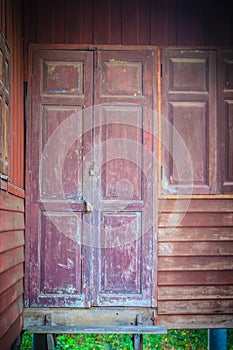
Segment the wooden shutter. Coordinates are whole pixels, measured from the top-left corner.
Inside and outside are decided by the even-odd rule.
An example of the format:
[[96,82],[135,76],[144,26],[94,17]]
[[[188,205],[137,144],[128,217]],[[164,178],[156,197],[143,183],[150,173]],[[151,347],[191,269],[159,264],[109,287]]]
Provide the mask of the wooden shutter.
[[218,114],[219,148],[219,174],[221,193],[233,193],[233,51],[219,51],[218,54]]
[[[161,73],[162,95],[162,136],[163,150],[162,193],[167,194],[207,194],[216,192],[216,158],[215,154],[216,142],[216,118],[215,97],[216,83],[215,74],[216,65],[215,52],[209,51],[185,50],[167,49],[162,51],[162,69]],[[187,157],[189,155],[191,162],[191,167]],[[182,149],[184,144],[186,149]]]

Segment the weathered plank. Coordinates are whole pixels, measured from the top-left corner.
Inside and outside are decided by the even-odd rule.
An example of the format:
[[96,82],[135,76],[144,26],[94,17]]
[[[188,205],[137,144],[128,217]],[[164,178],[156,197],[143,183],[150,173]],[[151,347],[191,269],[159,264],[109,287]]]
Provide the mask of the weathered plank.
[[195,329],[218,328],[233,328],[233,315],[182,315],[158,315],[154,321],[156,325],[164,325],[168,329]]
[[197,270],[195,271],[212,270],[233,270],[233,258],[228,256],[217,257],[215,256],[194,256],[184,257],[178,256],[180,257],[159,257],[158,262],[158,271],[190,271]]
[[158,241],[162,242],[169,241],[169,242],[174,241],[200,241],[198,242],[207,241],[233,241],[233,227],[205,227],[207,228],[199,227],[179,227],[175,228],[160,228],[158,234]]
[[153,324],[152,320],[154,316],[155,309],[149,308],[144,309],[122,308],[94,308],[86,309],[54,308],[25,308],[24,313],[25,327],[40,325],[40,326],[45,324],[45,318],[49,315],[52,325],[77,326],[75,325],[84,326],[92,326],[98,324],[104,326],[128,326],[135,325],[137,315],[140,314],[142,318],[143,325],[149,326]]
[[23,325],[23,319],[22,315],[20,315],[7,331],[4,335],[4,336],[0,338],[0,344],[4,344],[5,348],[3,349],[11,349],[12,344],[17,337],[20,333],[22,329]]
[[158,272],[158,285],[168,285],[166,286],[173,285],[211,285],[229,285],[233,284],[233,271],[226,271],[221,271],[162,271]]
[[4,193],[0,193],[0,209],[2,210],[17,211],[22,213],[24,210],[24,200],[21,198],[19,198],[8,193],[9,194]]
[[8,270],[17,265],[23,262],[24,262],[24,251],[23,247],[18,247],[7,252],[1,253],[0,256],[0,273],[1,273]]
[[158,301],[158,314],[215,314],[233,314],[233,299],[229,300],[199,300],[165,301]]
[[13,212],[4,211],[0,211],[1,233],[2,232],[6,231],[19,230],[23,230],[24,228],[24,217],[23,213]]
[[4,252],[17,247],[25,245],[24,244],[24,231],[9,231],[11,232],[6,232],[0,233],[0,253]]
[[201,199],[191,199],[159,199],[159,212],[169,213],[180,212],[196,212],[194,213],[203,212],[208,212],[206,213],[215,212],[233,212],[233,199],[215,198],[207,199],[209,198]]
[[23,278],[23,264],[19,264],[1,274],[0,275],[0,293],[1,293],[6,290],[11,286],[17,282],[19,280]]
[[2,294],[1,293],[0,302],[0,313],[10,305],[21,295],[23,294],[23,280],[19,280],[19,281],[8,289]]
[[174,242],[158,243],[158,255],[161,256],[228,256],[233,255],[233,241],[223,242],[210,242]]
[[159,227],[175,227],[180,226],[185,227],[194,227],[199,226],[204,227],[208,227],[233,226],[233,212],[229,213],[222,213],[185,213],[174,213],[170,214],[166,213],[159,215]]
[[169,287],[163,286],[158,288],[158,300],[186,300],[207,299],[232,299],[233,293],[233,286],[231,285],[208,286],[170,286]]
[[53,333],[58,334],[62,333],[62,334],[66,333],[79,334],[77,333],[91,334],[95,333],[96,334],[165,334],[167,330],[163,327],[151,326],[93,326],[52,326],[47,325],[43,326],[28,326],[27,331],[34,333]]
[[10,327],[16,320],[23,311],[23,298],[21,295],[17,300],[6,309],[4,311],[1,315],[0,322],[0,338],[5,334]]

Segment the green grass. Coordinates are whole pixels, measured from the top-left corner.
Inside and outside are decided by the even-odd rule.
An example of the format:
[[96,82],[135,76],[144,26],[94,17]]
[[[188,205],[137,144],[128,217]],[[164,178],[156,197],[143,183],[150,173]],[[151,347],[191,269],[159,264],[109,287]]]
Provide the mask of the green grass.
[[[149,350],[155,349],[160,350],[208,350],[208,339],[207,330],[170,330],[167,334],[159,335],[143,335],[143,341],[144,349]],[[89,349],[96,350],[109,350],[113,349],[118,350],[133,350],[132,341],[132,337],[128,335],[102,335],[90,334],[86,335],[82,334],[64,334],[57,337],[55,350]],[[21,346],[21,350],[32,350],[32,334],[25,332],[23,336],[23,341]],[[227,350],[233,350],[233,329],[228,330],[228,343]]]

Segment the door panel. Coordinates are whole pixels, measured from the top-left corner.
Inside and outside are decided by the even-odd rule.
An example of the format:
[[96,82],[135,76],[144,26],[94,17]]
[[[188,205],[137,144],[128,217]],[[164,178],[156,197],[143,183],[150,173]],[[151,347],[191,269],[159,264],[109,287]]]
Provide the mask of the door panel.
[[90,306],[90,298],[89,294],[90,286],[91,255],[90,248],[83,243],[89,234],[91,217],[85,211],[84,198],[89,197],[91,192],[91,181],[87,172],[88,164],[84,165],[83,160],[88,147],[91,143],[91,132],[82,133],[90,119],[83,109],[92,105],[93,61],[91,52],[83,52],[52,50],[35,50],[33,54],[32,71],[32,111],[31,124],[28,129],[30,140],[30,172],[29,176],[30,186],[30,201],[28,212],[30,223],[30,255],[31,267],[29,272],[30,290],[30,306]]
[[153,306],[153,251],[154,247],[153,232],[153,196],[152,179],[153,175],[152,134],[145,126],[153,124],[152,115],[152,93],[153,81],[152,74],[154,59],[154,51],[99,51],[96,56],[97,68],[95,76],[95,100],[96,106],[94,116],[94,166],[95,170],[94,183],[95,192],[94,197],[94,224],[98,238],[94,251],[95,260],[99,263],[94,267],[95,271],[93,277],[93,304],[100,306]]

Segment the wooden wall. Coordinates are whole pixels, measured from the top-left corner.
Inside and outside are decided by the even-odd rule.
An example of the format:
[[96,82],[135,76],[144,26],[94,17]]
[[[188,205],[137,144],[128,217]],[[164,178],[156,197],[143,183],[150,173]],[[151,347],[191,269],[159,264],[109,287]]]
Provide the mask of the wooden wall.
[[[98,1],[86,0],[58,0],[54,1],[44,0],[36,1],[24,0],[24,14],[25,72],[27,68],[27,48],[29,43],[42,44],[79,44],[98,45],[102,44],[129,45],[189,46],[208,47],[215,46],[233,48],[233,14],[225,1],[209,4],[205,1],[175,1],[129,0],[125,1],[107,0]],[[170,215],[176,215],[177,219],[184,214],[178,205],[174,210],[174,199],[167,200],[160,214],[158,240],[158,316],[155,320],[155,324],[160,324],[170,328],[184,328],[233,327],[233,266],[232,262],[233,252],[233,210],[232,199],[216,199],[213,195],[211,199],[206,197],[192,200],[188,211],[175,230],[169,230],[173,227],[169,220]]]
[[21,330],[23,323],[23,285],[24,243],[24,125],[23,102],[23,81],[22,58],[21,11],[21,0],[0,0],[0,30],[7,43],[10,51],[10,104],[10,148],[9,183],[1,182],[0,191],[0,301],[0,345],[1,349],[9,349]]
[[161,1],[155,0],[78,0],[36,1],[24,0],[24,8],[25,38],[27,43],[105,44],[140,45],[170,45],[209,46],[213,45],[228,46],[233,45],[233,25],[232,14],[226,1],[216,2],[203,1],[165,0]]

